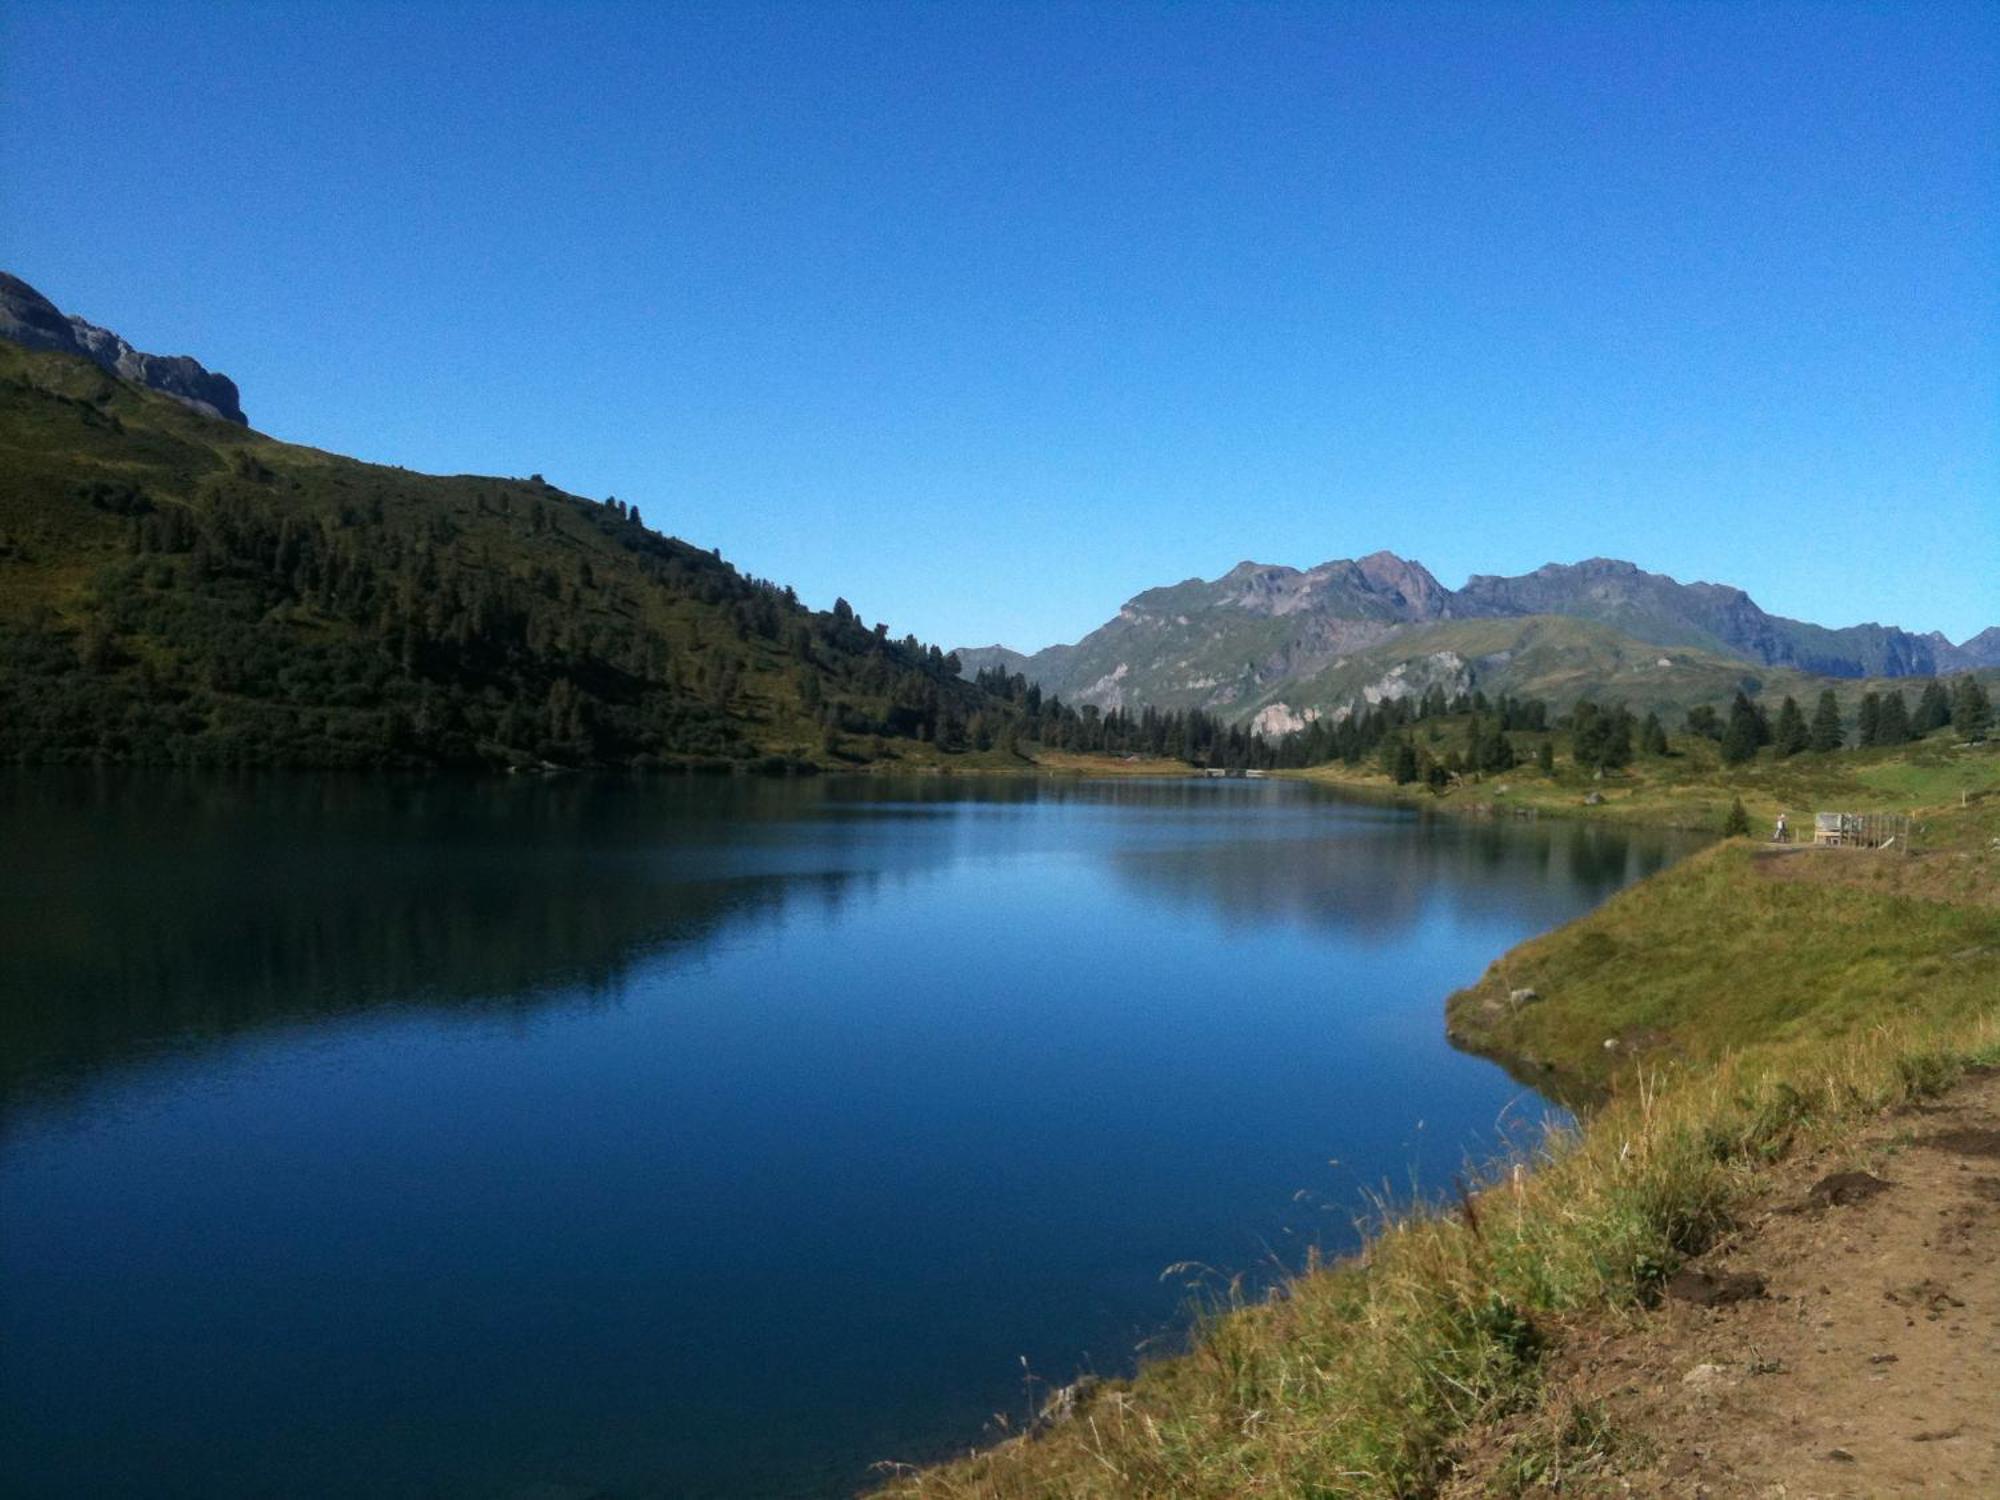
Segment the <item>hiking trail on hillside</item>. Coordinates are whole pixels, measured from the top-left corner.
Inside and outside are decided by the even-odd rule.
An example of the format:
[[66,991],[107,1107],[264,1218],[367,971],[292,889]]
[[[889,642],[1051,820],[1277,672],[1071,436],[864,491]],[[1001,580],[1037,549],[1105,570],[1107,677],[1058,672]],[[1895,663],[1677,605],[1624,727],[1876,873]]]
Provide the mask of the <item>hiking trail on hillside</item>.
[[[1888,1113],[1838,1148],[1782,1163],[1738,1230],[1669,1280],[1659,1306],[1617,1321],[1569,1331],[1550,1365],[1548,1398],[1538,1414],[1510,1419],[1475,1436],[1447,1493],[1459,1499],[1544,1486],[1575,1495],[1757,1497],[1761,1500],[1918,1495],[2000,1495],[2000,1068],[1976,1071],[1941,1098]],[[1550,1459],[1525,1487],[1521,1456],[1538,1429]]]

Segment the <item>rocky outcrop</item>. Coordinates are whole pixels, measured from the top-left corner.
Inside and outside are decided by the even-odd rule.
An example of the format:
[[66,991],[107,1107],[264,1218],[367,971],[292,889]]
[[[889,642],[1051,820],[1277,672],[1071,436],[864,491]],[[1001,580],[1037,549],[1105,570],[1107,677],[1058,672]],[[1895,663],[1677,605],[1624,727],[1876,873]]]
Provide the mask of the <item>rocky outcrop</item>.
[[1300,711],[1283,702],[1275,702],[1264,707],[1253,716],[1249,726],[1252,732],[1273,739],[1302,730],[1320,717],[1320,710],[1310,707]]
[[0,271],[0,336],[28,347],[78,355],[93,361],[106,371],[169,396],[207,415],[247,426],[236,385],[225,376],[208,370],[191,357],[154,355],[136,349],[119,335],[77,317],[65,315],[31,286],[17,277]]

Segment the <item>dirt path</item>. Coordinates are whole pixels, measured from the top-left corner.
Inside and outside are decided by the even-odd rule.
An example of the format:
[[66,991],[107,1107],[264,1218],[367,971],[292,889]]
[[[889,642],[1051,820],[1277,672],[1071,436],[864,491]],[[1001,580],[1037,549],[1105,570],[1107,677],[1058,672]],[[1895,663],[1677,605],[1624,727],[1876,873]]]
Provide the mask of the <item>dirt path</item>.
[[[2000,1073],[1968,1079],[1943,1100],[1877,1122],[1839,1156],[1787,1163],[1745,1228],[1675,1280],[1663,1305],[1616,1331],[1574,1334],[1556,1360],[1552,1411],[1588,1414],[1564,1464],[1563,1493],[1691,1497],[2000,1496]],[[1485,1435],[1451,1494],[1468,1497],[1513,1487],[1501,1482],[1527,1423]]]

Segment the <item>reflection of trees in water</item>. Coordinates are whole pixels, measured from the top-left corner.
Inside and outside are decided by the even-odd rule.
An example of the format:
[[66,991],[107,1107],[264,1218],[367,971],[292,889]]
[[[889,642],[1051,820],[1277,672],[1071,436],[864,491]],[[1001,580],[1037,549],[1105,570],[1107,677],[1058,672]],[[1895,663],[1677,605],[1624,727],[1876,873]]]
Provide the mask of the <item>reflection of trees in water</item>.
[[1340,931],[1349,940],[1389,940],[1442,900],[1471,917],[1503,917],[1537,926],[1554,925],[1620,887],[1655,871],[1694,845],[1673,836],[1576,823],[1481,822],[1336,810],[1323,806],[1298,808],[1293,818],[1232,840],[1120,849],[1113,862],[1122,877],[1149,895],[1220,910],[1231,922],[1262,923],[1276,918]]
[[333,1017],[384,1005],[529,1009],[561,996],[608,992],[641,956],[696,953],[726,928],[774,920],[799,898],[835,909],[856,887],[925,862],[922,842],[866,849],[864,867],[848,855],[858,830],[838,819],[817,821],[807,848],[788,825],[820,802],[817,788],[770,783],[396,780],[305,776],[226,777],[36,772],[0,777],[0,845],[9,850],[10,898],[0,911],[0,1098],[32,1084],[61,1086],[132,1055],[265,1025]]
[[726,931],[778,921],[804,899],[833,913],[883,880],[935,869],[961,855],[1052,849],[1100,854],[1150,896],[1215,907],[1245,922],[1286,918],[1386,935],[1443,888],[1456,900],[1558,920],[1576,907],[1576,886],[1595,896],[1663,861],[1663,845],[1580,825],[1475,825],[1335,803],[1297,784],[948,778],[774,781],[587,778],[531,780],[31,771],[0,774],[0,848],[7,852],[8,899],[0,904],[0,1100],[29,1086],[61,1086],[125,1059],[276,1023],[332,1018],[386,1005],[520,1010],[615,989],[633,963],[695,958]]

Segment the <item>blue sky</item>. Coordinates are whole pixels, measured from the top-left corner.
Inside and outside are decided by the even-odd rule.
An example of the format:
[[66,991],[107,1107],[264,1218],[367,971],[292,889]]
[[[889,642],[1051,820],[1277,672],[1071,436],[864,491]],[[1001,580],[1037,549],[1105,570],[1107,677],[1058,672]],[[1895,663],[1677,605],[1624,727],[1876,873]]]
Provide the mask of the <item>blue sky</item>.
[[641,504],[647,519],[769,577],[945,644],[1073,640],[1139,589],[1256,560],[1308,564],[1386,547],[1424,561],[1446,582],[1601,554],[1746,587],[1769,609],[1839,625],[1871,618],[1963,637],[2000,616],[2000,5],[1799,6],[75,5],[0,0],[0,265],[148,350],[191,353],[238,379],[254,424],[281,437],[423,470],[519,473]]

